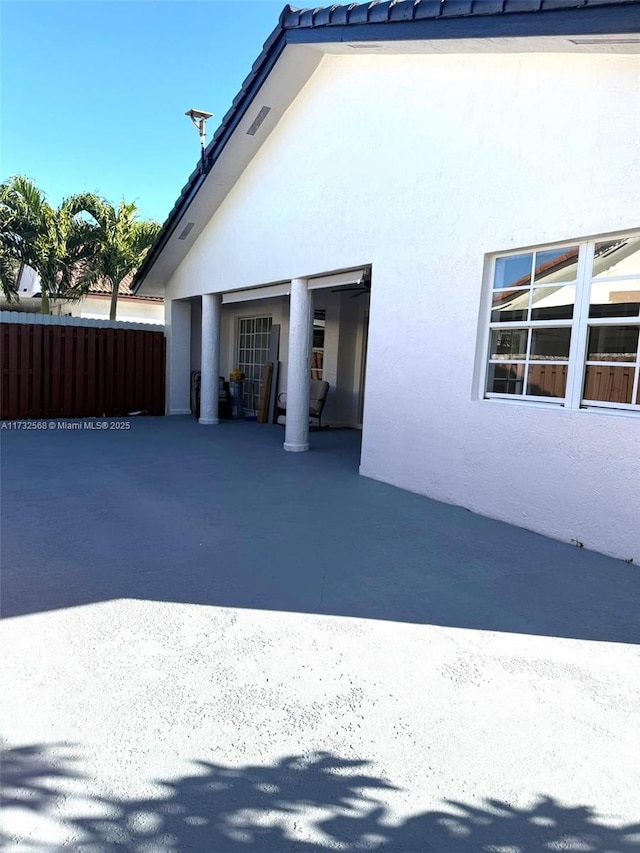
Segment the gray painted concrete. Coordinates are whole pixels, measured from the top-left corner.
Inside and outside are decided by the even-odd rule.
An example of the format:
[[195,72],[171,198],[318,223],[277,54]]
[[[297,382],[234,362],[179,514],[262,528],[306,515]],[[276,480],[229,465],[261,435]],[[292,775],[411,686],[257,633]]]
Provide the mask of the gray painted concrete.
[[640,666],[638,661],[640,569],[358,477],[358,433],[311,434],[311,453],[285,454],[282,429],[243,423],[204,427],[189,418],[141,419],[128,431],[2,431],[2,628],[5,761],[2,780],[7,810],[3,841],[13,853],[75,849],[81,853],[262,850],[272,853],[327,850],[444,851],[639,850],[639,794]]

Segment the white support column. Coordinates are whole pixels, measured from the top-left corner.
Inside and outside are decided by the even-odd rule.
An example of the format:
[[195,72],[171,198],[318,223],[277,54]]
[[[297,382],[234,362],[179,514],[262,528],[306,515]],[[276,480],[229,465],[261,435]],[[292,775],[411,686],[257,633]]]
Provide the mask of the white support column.
[[312,338],[312,295],[308,288],[306,279],[293,279],[291,283],[290,300],[290,316],[287,379],[286,422],[284,449],[291,452],[307,451],[309,447],[308,435],[309,429],[310,375],[310,361]]
[[220,294],[203,294],[202,299],[202,322],[201,333],[202,337],[201,360],[201,382],[199,423],[205,425],[214,425],[219,423],[218,412],[218,394],[221,300]]
[[190,414],[190,380],[191,358],[190,348],[191,332],[191,305],[189,300],[165,300],[165,331],[167,338],[167,362],[166,381],[167,401],[166,410],[168,415],[177,415]]

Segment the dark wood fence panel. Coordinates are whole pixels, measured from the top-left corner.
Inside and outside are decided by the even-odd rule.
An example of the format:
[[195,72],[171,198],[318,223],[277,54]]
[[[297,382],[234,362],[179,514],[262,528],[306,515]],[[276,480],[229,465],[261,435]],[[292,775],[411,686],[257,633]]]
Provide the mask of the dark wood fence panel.
[[554,365],[530,363],[528,375],[528,393],[538,396],[542,396],[557,397],[561,398],[565,396],[566,391],[567,365]]
[[163,332],[132,329],[119,329],[72,325],[51,325],[0,323],[0,416],[3,420],[124,416],[133,411],[145,411],[153,415],[163,415],[165,408],[165,338]]
[[632,396],[634,376],[634,368],[629,366],[617,366],[589,365],[586,369],[586,375],[584,397],[590,400],[597,400],[618,403],[632,403]]

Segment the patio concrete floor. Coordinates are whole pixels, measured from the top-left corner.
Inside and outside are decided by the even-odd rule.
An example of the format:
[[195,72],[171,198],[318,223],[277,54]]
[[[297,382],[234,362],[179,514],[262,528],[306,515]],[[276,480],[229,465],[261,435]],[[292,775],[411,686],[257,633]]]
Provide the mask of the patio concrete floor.
[[349,430],[312,434],[311,453],[284,454],[282,429],[241,422],[203,428],[190,418],[132,419],[130,431],[0,431],[2,466],[2,627],[5,761],[1,775],[6,814],[0,838],[9,853],[210,851],[216,853],[348,850],[527,853],[550,850],[640,851],[640,618],[640,569],[357,476],[360,435]]

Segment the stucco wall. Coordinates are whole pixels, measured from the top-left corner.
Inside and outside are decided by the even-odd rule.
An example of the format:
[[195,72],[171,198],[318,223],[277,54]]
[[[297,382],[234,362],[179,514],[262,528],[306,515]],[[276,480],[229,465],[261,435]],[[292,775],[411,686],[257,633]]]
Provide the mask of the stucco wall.
[[[160,324],[165,323],[164,306],[162,302],[150,302],[140,299],[127,299],[119,298],[117,305],[117,320],[121,321]],[[62,307],[62,312],[74,316],[92,319],[109,319],[110,307],[110,296],[89,295],[77,303],[68,303]]]
[[218,211],[170,282],[168,298],[255,284],[370,263],[374,268],[361,473],[622,558],[640,559],[640,491],[637,486],[639,419],[632,415],[580,412],[473,399],[483,271],[486,253],[639,227],[640,64],[635,56],[542,54],[326,57]]

